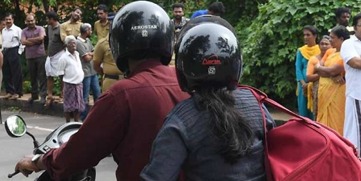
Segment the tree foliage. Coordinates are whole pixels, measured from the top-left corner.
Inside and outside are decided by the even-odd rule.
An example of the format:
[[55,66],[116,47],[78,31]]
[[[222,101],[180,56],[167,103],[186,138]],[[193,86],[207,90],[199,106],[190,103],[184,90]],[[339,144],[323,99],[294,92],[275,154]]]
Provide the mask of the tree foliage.
[[[24,22],[25,14],[31,12],[37,12],[37,16],[36,18],[39,22],[39,24],[45,23],[44,13],[52,9],[56,10],[61,16],[61,22],[68,18],[64,14],[68,13],[75,7],[79,6],[83,11],[83,22],[94,22],[96,19],[96,7],[100,4],[105,4],[112,9],[110,11],[116,11],[125,4],[126,4],[135,0],[63,0],[4,0],[4,3],[0,4],[0,16],[3,16],[7,12],[13,12],[19,17],[15,19],[15,23],[21,27],[24,27]],[[260,3],[266,2],[268,0],[222,0],[222,1],[226,8],[226,12],[224,16],[231,24],[236,25],[239,19],[247,19],[248,26],[258,12],[257,5]],[[179,2],[184,3],[185,7],[185,16],[190,17],[194,11],[201,9],[206,9],[209,5],[216,0],[150,0],[164,8],[172,18],[172,10],[171,8],[172,4]]]
[[[340,0],[336,1],[300,0],[221,0],[226,8],[226,12],[223,17],[236,27],[243,51],[244,65],[244,74],[241,80],[242,84],[248,84],[259,88],[278,100],[295,101],[295,94],[296,87],[294,62],[297,48],[303,45],[302,31],[302,27],[306,25],[315,25],[322,32],[320,35],[329,33],[326,31],[335,25],[334,10],[339,7],[350,7],[354,14],[360,12],[360,6],[361,0]],[[74,7],[79,6],[83,11],[83,22],[88,22],[92,24],[96,19],[96,9],[97,5],[102,3],[111,7],[112,11],[116,11],[125,4],[135,0],[36,0],[4,0],[4,3],[0,4],[0,16],[7,12],[14,12],[17,16],[14,23],[23,28],[26,11],[20,8],[23,3],[30,7],[34,7],[37,13],[38,24],[45,25],[44,11],[46,12],[51,7],[57,10],[62,17],[61,23],[69,17],[66,16]],[[172,18],[172,12],[171,5],[177,2],[182,2],[185,6],[185,14],[188,18],[195,11],[201,9],[206,9],[209,4],[216,0],[150,0],[158,4],[166,10]]]
[[271,0],[267,3],[258,5],[259,14],[249,27],[241,26],[242,23],[240,19],[237,29],[240,36],[245,38],[241,41],[243,46],[244,68],[244,75],[241,82],[252,85],[257,87],[274,97],[289,101],[291,97],[295,97],[296,84],[295,77],[295,56],[297,48],[303,45],[302,28],[306,25],[314,25],[323,34],[328,34],[328,29],[332,28],[336,23],[334,12],[337,7],[351,7],[353,14],[360,12],[360,6],[361,0],[349,0],[329,1],[307,0],[309,1],[299,0]]

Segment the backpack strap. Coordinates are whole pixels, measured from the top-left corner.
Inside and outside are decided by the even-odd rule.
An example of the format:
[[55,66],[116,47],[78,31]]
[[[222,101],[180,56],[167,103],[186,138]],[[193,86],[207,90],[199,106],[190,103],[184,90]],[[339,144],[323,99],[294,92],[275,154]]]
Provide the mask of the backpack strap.
[[267,175],[267,180],[272,181],[274,180],[273,175],[271,171],[268,156],[268,151],[267,132],[268,132],[267,125],[266,115],[265,111],[262,106],[264,102],[265,103],[270,105],[285,113],[294,117],[293,120],[302,121],[306,121],[307,123],[315,125],[316,127],[320,127],[315,122],[310,120],[295,113],[286,108],[277,102],[269,98],[268,97],[265,93],[253,87],[245,85],[238,85],[239,90],[240,89],[245,89],[251,91],[257,100],[262,114],[263,119],[264,135],[264,140],[265,160],[265,167]]
[[[269,98],[268,97],[265,93],[253,87],[245,85],[239,85],[238,87],[241,89],[246,89],[252,92],[254,96],[255,96],[259,103],[259,104],[263,104],[264,103],[270,105],[275,108],[289,115],[293,116],[292,120],[301,121],[307,122],[307,124],[310,124],[318,128],[322,126],[319,125],[314,121],[306,117],[304,117],[286,108],[277,102]],[[264,114],[265,114],[263,109],[261,109],[263,115]],[[264,118],[265,120],[265,117]]]
[[269,98],[268,97],[265,93],[253,87],[245,85],[239,85],[238,87],[241,89],[246,89],[252,92],[255,97],[258,101],[260,104],[265,103],[271,105],[271,106],[276,108],[281,111],[297,118],[301,119],[305,119],[305,118],[291,111],[283,106],[277,102]]

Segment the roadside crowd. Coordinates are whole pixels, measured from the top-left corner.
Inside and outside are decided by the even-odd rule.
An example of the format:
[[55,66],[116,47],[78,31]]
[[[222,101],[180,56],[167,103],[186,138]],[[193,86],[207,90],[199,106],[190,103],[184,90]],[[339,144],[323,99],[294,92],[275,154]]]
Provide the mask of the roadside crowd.
[[[63,102],[66,121],[69,122],[72,117],[75,121],[84,120],[89,110],[89,95],[92,93],[94,101],[113,84],[117,81],[124,78],[124,73],[118,69],[114,61],[109,45],[109,31],[115,13],[109,11],[108,7],[101,3],[97,8],[97,15],[99,19],[95,22],[93,28],[91,23],[81,22],[82,10],[79,8],[74,9],[70,14],[70,19],[61,24],[59,22],[59,17],[57,13],[53,11],[46,12],[47,24],[45,27],[36,24],[37,20],[34,14],[28,14],[25,21],[26,27],[22,29],[14,24],[14,15],[8,12],[1,21],[1,34],[0,39],[3,58],[1,58],[3,65],[4,84],[6,93],[5,99],[15,100],[23,96],[23,75],[20,60],[20,56],[24,51],[30,76],[31,88],[31,96],[28,101],[30,104],[37,100],[46,107],[51,106],[55,99],[53,95],[54,83],[55,78],[59,76],[61,83],[61,90],[60,101]],[[175,35],[176,40],[182,27],[190,20],[184,16],[184,5],[181,3],[176,3],[172,6],[174,19],[173,19]],[[209,6],[208,10],[200,10],[194,13],[193,18],[205,14],[220,14],[224,13],[224,5],[220,2],[215,2]],[[71,47],[66,37],[71,35],[74,36],[76,44],[74,48],[74,53],[70,51]],[[94,47],[90,39],[93,33],[96,35],[97,42]],[[66,64],[66,59],[74,59],[72,66]],[[101,77],[101,89],[99,83],[99,74]],[[69,57],[69,53],[76,55]]]
[[360,140],[361,126],[361,109],[360,105],[361,101],[361,83],[360,79],[361,73],[361,42],[361,13],[353,17],[352,26],[348,26],[351,15],[351,9],[342,7],[335,10],[335,14],[337,22],[336,26],[329,30],[329,35],[323,35],[317,44],[318,34],[316,27],[308,25],[303,28],[303,33],[305,44],[297,50],[296,59],[296,79],[298,83],[297,93],[298,99],[298,111],[300,115],[307,117],[330,127],[349,140],[357,147],[360,153],[361,139]]
[[[40,103],[47,107],[53,103],[54,99],[53,93],[54,85],[54,78],[60,77],[62,92],[60,97],[63,98],[66,121],[69,122],[71,116],[76,121],[85,119],[88,109],[89,95],[91,90],[95,102],[100,95],[101,91],[106,91],[112,84],[123,77],[123,73],[116,67],[112,57],[108,42],[108,38],[109,28],[111,20],[108,20],[108,8],[104,5],[99,5],[97,9],[97,13],[99,20],[94,23],[94,31],[99,41],[94,47],[89,38],[92,34],[92,26],[88,23],[82,23],[81,20],[82,11],[78,8],[74,9],[71,13],[70,19],[62,24],[59,23],[59,17],[57,13],[53,11],[46,12],[47,24],[46,29],[42,26],[36,24],[36,20],[34,14],[28,14],[25,20],[26,28],[22,29],[14,24],[14,15],[8,12],[1,21],[2,26],[1,37],[1,43],[3,58],[3,81],[5,88],[6,94],[3,98],[14,100],[20,98],[23,94],[23,75],[20,60],[20,56],[24,50],[30,75],[31,89],[31,96],[28,101],[30,103],[40,98]],[[98,74],[102,76],[102,90],[99,84]],[[45,48],[45,42],[47,42],[47,48]]]

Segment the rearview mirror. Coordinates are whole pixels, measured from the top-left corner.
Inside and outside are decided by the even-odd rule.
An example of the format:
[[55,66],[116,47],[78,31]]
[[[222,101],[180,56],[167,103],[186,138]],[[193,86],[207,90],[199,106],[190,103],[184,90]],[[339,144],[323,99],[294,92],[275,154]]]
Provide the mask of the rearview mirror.
[[26,125],[25,121],[20,116],[16,115],[12,115],[7,118],[5,122],[5,128],[9,136],[14,137],[20,137],[24,135],[27,132]]

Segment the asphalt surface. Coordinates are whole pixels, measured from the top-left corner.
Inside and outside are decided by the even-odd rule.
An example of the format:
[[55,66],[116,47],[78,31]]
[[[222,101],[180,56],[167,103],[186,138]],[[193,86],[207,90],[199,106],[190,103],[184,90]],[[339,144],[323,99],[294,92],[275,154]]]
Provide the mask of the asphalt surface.
[[[54,129],[65,123],[65,119],[63,116],[63,107],[61,102],[56,102],[50,107],[44,107],[38,100],[31,104],[30,105],[27,101],[31,94],[26,94],[21,98],[17,100],[10,100],[2,99],[0,94],[0,104],[2,120],[4,121],[9,115],[17,114],[23,117],[28,127],[28,131],[32,133],[37,139],[39,143],[42,143],[47,135]],[[26,135],[20,138],[12,138],[8,136],[3,125],[0,124],[0,143],[1,147],[0,162],[0,181],[27,181],[34,180],[41,173],[34,173],[27,178],[21,174],[19,174],[10,179],[6,176],[10,173],[13,173],[15,165],[23,156],[31,154],[33,149],[33,143],[31,138]],[[116,179],[115,175],[116,165],[112,157],[106,157],[96,166],[97,174],[96,181],[115,181]],[[274,119],[282,122],[288,120],[290,116],[277,110],[271,109],[269,110]],[[20,111],[27,111],[25,112],[18,112]]]
[[[0,162],[0,181],[30,181],[35,179],[42,172],[31,174],[28,178],[20,174],[14,176],[13,178],[9,179],[7,175],[14,172],[15,165],[24,155],[28,155],[32,153],[33,148],[33,144],[32,140],[29,136],[25,135],[19,138],[13,138],[7,135],[4,125],[0,123],[0,143],[1,147]],[[65,123],[65,119],[62,117],[56,117],[24,112],[10,111],[1,111],[2,115],[2,121],[5,121],[8,116],[15,114],[17,114],[24,118],[27,125],[27,130],[35,136],[39,143],[42,143],[47,135],[54,129]],[[97,174],[96,181],[111,181],[116,180],[115,173],[116,167],[116,163],[114,162],[112,157],[107,157],[100,161],[96,168]]]

